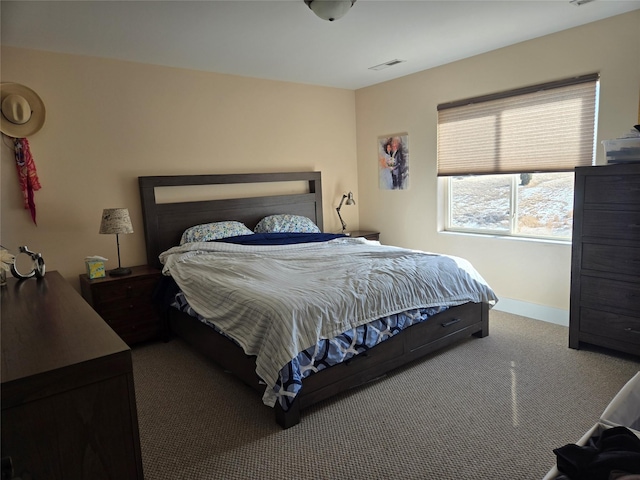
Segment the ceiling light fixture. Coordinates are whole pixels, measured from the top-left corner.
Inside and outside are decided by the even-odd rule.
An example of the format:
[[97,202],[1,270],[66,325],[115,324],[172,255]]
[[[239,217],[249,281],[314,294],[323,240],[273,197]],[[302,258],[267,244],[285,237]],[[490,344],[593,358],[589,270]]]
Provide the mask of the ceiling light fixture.
[[303,0],[315,14],[322,19],[330,21],[336,20],[344,16],[356,2],[356,0]]

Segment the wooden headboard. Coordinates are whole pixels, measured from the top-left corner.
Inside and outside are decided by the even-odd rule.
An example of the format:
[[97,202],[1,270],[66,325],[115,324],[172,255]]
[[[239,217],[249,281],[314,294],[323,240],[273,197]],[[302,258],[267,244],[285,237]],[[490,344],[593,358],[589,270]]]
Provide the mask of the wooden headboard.
[[[275,214],[288,214],[303,215],[313,220],[322,231],[323,224],[321,172],[285,172],[279,173],[193,175],[151,176],[138,176],[142,209],[147,257],[147,264],[160,267],[159,257],[160,253],[178,244],[185,229],[195,225],[217,221],[232,220],[241,222],[251,229],[265,216]],[[192,201],[172,201],[161,203],[156,202],[156,188],[213,185],[246,184],[262,184],[266,182],[308,182],[308,193],[286,193],[281,195],[255,196]]]

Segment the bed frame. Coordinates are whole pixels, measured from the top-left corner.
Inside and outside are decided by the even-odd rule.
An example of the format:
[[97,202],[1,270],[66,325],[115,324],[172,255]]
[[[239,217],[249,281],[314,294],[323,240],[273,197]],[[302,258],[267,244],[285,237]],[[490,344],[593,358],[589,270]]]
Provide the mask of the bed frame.
[[[323,229],[321,172],[288,172],[278,173],[208,175],[150,176],[139,177],[148,265],[160,266],[158,258],[160,253],[178,244],[183,231],[190,226],[216,221],[229,220],[239,221],[252,228],[266,215],[287,213],[307,216]],[[285,412],[277,403],[275,408],[276,422],[286,429],[300,422],[300,411],[337,394],[381,377],[390,371],[469,336],[486,337],[489,332],[487,303],[468,303],[450,309],[433,317],[429,321],[412,326],[388,340],[345,362],[323,370],[304,379],[302,388],[290,409]],[[255,372],[255,357],[246,355],[238,345],[190,316],[170,308],[166,322],[171,333],[182,338],[193,347],[235,375],[262,394],[264,389]],[[208,185],[255,184],[266,182],[302,182],[308,182],[308,192],[301,193],[240,198],[162,203],[156,202],[156,188],[167,187]]]

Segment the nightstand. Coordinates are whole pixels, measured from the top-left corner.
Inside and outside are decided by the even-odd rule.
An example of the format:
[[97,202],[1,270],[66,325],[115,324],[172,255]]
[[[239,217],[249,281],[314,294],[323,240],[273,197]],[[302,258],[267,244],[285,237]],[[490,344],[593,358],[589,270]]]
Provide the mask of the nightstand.
[[368,240],[372,240],[379,241],[380,232],[372,231],[352,231],[350,232],[346,232],[347,235],[354,237],[363,237],[367,239]]
[[132,267],[132,274],[118,277],[108,276],[90,280],[86,274],[80,274],[80,280],[82,296],[117,334],[129,345],[151,339],[159,337],[163,329],[160,315],[158,309],[152,302],[153,291],[161,277],[161,270],[144,265]]

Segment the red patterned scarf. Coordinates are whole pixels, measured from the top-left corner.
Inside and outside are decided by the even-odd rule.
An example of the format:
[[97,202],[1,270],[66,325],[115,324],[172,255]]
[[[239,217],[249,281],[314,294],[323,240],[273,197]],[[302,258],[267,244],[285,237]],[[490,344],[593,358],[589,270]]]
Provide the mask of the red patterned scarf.
[[41,188],[37,174],[35,163],[31,154],[29,144],[27,138],[14,138],[14,144],[16,164],[19,178],[20,187],[23,193],[25,209],[29,209],[33,220],[36,225],[36,209],[34,199],[34,192]]

